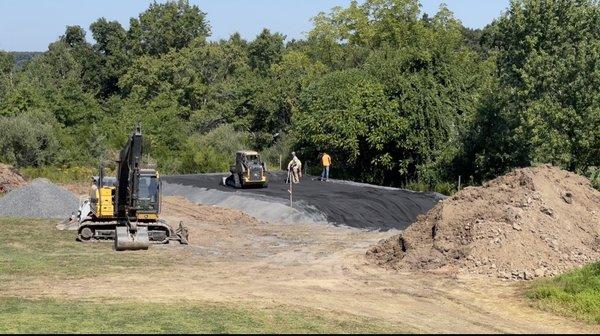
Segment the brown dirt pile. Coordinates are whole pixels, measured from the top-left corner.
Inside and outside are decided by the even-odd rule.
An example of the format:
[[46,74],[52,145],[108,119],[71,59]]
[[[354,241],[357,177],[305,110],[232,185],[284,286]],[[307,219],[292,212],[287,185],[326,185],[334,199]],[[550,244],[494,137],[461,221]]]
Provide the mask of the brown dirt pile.
[[[232,226],[256,227],[260,225],[261,221],[238,210],[224,208],[212,205],[204,205],[192,203],[182,197],[177,196],[175,197],[171,196],[163,198],[163,216],[171,218],[176,220],[169,223],[174,227],[178,224],[177,220],[185,220],[184,224],[188,226],[190,244],[195,245],[206,245],[206,238],[215,235],[215,231],[220,232],[227,229]],[[206,226],[189,225],[188,220],[210,224]],[[230,236],[231,239],[238,239],[240,237]]]
[[367,251],[367,257],[382,266],[395,269],[404,268],[450,272],[468,272],[515,279],[525,279],[556,274],[577,266],[600,259],[600,192],[592,188],[588,179],[549,165],[544,166],[519,169],[489,182],[480,187],[468,187],[440,203],[400,234],[382,241]]
[[8,192],[26,184],[26,182],[22,175],[14,168],[11,166],[0,163],[0,193]]

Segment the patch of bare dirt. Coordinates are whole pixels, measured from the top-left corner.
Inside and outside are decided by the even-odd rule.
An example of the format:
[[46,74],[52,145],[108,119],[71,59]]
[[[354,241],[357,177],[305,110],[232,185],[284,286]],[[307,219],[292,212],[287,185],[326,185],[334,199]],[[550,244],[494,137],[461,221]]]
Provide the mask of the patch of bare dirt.
[[24,177],[12,166],[0,163],[0,193],[7,192],[18,188],[26,184]]
[[[520,297],[518,284],[482,277],[461,275],[449,277],[404,270],[384,272],[365,258],[364,251],[390,233],[319,224],[305,224],[263,223],[237,210],[194,204],[180,197],[165,197],[163,204],[163,218],[173,225],[183,220],[190,230],[190,245],[173,244],[156,246],[142,253],[166,253],[178,261],[167,267],[149,267],[145,273],[138,268],[88,278],[48,276],[20,277],[0,283],[0,296],[31,298],[61,298],[107,302],[127,302],[136,301],[160,303],[187,302],[217,302],[254,307],[294,306],[320,310],[326,312],[350,314],[396,324],[401,332],[486,333],[494,332],[550,333],[596,332],[597,328],[539,311],[527,305]],[[111,250],[111,244],[106,242],[106,248]],[[82,244],[83,254],[88,245]]]
[[481,187],[468,187],[440,203],[402,233],[382,241],[367,251],[367,256],[378,265],[395,269],[421,269],[447,273],[466,272],[516,279],[527,279],[560,273],[572,268],[600,259],[600,192],[592,188],[589,181],[585,178],[549,165],[519,169],[489,182]]

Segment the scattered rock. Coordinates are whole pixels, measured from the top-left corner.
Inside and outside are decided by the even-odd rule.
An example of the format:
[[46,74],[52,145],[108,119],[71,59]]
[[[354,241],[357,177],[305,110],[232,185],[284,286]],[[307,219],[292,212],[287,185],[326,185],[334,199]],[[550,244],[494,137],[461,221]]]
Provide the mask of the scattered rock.
[[551,217],[554,217],[554,213],[553,209],[543,206],[540,209],[541,212]]
[[543,277],[545,274],[545,272],[543,268],[537,268],[536,270],[535,268],[534,275],[536,277]]
[[521,279],[523,275],[523,273],[519,271],[512,271],[511,274],[512,278],[517,279]]
[[568,204],[572,204],[573,201],[572,196],[573,196],[572,193],[568,192],[566,192],[562,195],[562,199]]

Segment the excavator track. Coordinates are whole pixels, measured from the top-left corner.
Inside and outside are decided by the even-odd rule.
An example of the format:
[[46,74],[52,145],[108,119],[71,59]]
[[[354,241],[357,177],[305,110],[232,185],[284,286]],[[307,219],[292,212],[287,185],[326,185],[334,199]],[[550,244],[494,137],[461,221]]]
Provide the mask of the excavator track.
[[[178,241],[182,244],[188,244],[187,237],[187,229],[180,223],[179,229],[175,230],[163,221],[156,222],[134,222],[137,227],[146,231],[150,244],[166,244],[172,241]],[[89,222],[83,222],[79,225],[77,238],[76,239],[81,242],[104,241],[115,240],[117,235],[117,227],[122,227],[127,228],[127,226],[121,224],[116,221],[95,222],[91,221]]]

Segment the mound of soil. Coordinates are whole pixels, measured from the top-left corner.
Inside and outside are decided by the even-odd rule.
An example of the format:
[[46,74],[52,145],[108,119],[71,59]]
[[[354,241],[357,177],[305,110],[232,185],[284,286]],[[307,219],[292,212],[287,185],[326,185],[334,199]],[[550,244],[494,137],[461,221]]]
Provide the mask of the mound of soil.
[[11,166],[0,163],[0,193],[7,192],[23,186],[26,182],[22,175],[14,168]]
[[468,272],[515,279],[524,279],[557,274],[574,267],[600,259],[600,192],[592,188],[589,181],[583,177],[549,165],[519,169],[489,182],[480,187],[467,187],[451,197],[441,202],[411,225],[401,234],[382,241],[367,251],[368,258],[379,265],[393,269],[407,268],[448,272]]

